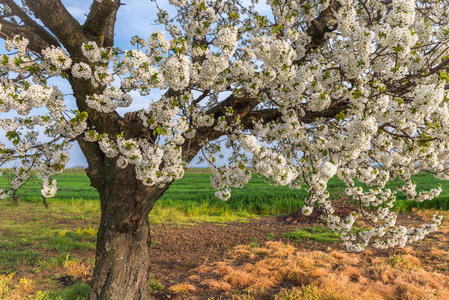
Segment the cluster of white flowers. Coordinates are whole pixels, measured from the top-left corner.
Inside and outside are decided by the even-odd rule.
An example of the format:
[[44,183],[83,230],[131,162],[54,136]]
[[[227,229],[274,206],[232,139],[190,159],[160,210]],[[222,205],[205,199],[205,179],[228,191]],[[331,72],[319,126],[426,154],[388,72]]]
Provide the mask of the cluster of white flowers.
[[3,173],[0,173],[0,176],[4,176],[9,187],[4,189],[0,189],[0,199],[5,199],[10,197],[16,202],[21,196],[17,193],[22,187],[24,185],[30,180],[33,175],[32,171],[33,171],[32,165],[30,160],[25,159],[15,164],[17,167],[11,168]]
[[92,75],[92,71],[89,65],[85,63],[81,62],[73,65],[72,71],[72,75],[77,78],[79,78],[90,79]]
[[97,84],[105,86],[109,84],[113,81],[113,77],[109,72],[108,68],[103,66],[97,66],[95,69],[93,76],[95,80],[95,86],[97,86]]
[[129,50],[125,56],[124,62],[130,75],[124,82],[123,86],[127,88],[139,87],[141,94],[145,95],[145,92],[149,92],[151,88],[159,88],[163,87],[164,79],[162,72],[159,72],[157,68],[151,66],[152,62],[150,57],[149,57],[144,53],[140,51],[136,50]]
[[182,155],[180,147],[169,143],[162,146],[154,147],[149,146],[145,148],[143,155],[144,159],[142,164],[136,166],[136,177],[145,184],[151,186],[155,185],[159,187],[164,187],[169,183],[177,179],[182,178],[184,174],[185,164],[182,158]]
[[53,173],[59,173],[63,172],[64,168],[68,161],[69,161],[70,157],[66,150],[62,149],[59,149],[54,151],[48,156],[50,156],[49,161],[49,165]]
[[100,95],[94,94],[86,97],[86,102],[89,107],[98,111],[106,113],[114,111],[118,107],[124,107],[129,106],[131,102],[131,98],[129,94],[124,94],[121,90],[111,87],[104,90],[103,94]]
[[161,51],[157,53],[166,53],[170,48],[170,42],[166,39],[165,32],[160,30],[155,31],[157,32],[152,33],[148,40],[149,42],[149,46],[152,51],[156,51],[159,50]]
[[[65,71],[69,70],[72,64],[72,60],[64,50],[54,47],[44,49],[40,58],[33,57],[27,50],[28,40],[18,36],[5,42],[5,50],[17,52],[3,55],[0,65],[2,76],[0,80],[0,112],[5,112],[15,117],[9,118],[3,116],[0,120],[0,126],[6,134],[6,138],[10,141],[9,145],[1,145],[1,153],[2,162],[8,161],[16,163],[17,168],[9,170],[8,175],[10,188],[1,191],[1,198],[8,197],[8,191],[17,190],[37,172],[42,172],[48,174],[53,174],[55,170],[62,171],[69,157],[66,151],[64,159],[61,151],[69,144],[57,142],[65,138],[73,138],[78,129],[78,134],[84,131],[85,127],[79,128],[82,118],[74,119],[69,118],[69,111],[64,115],[65,111],[64,100],[62,94],[57,87],[47,84],[48,77],[61,75]],[[51,139],[54,142],[46,142]]]
[[187,1],[188,0],[169,0],[170,4],[177,6],[180,6],[181,7],[185,5]]
[[62,70],[67,70],[71,67],[72,63],[71,59],[66,52],[59,48],[53,47],[42,50],[42,54],[45,59],[41,65],[46,71],[49,75],[54,76],[59,75]]
[[43,185],[41,190],[41,194],[45,197],[47,198],[51,198],[54,197],[57,191],[57,183],[55,179],[50,180],[52,179],[46,177],[46,178],[43,179]]
[[265,36],[256,38],[252,42],[254,43],[255,51],[256,56],[261,60],[269,67],[273,67],[278,71],[292,65],[292,61],[296,58],[296,53],[291,45],[288,41],[277,39],[271,39]]
[[414,24],[415,16],[415,10],[416,0],[393,0],[392,3],[391,12],[387,15],[386,21],[392,26],[410,26]]
[[101,60],[101,50],[96,43],[97,42],[90,41],[92,42],[83,43],[82,47],[81,48],[83,55],[91,62],[97,62]]
[[116,163],[118,168],[124,169],[130,165],[134,165],[136,173],[136,178],[140,180],[145,184],[151,186],[156,185],[162,187],[176,179],[181,178],[184,174],[185,163],[182,158],[182,154],[181,149],[176,142],[183,143],[183,138],[178,134],[174,134],[170,140],[164,144],[159,145],[155,145],[144,139],[126,139],[121,136],[112,139],[106,134],[99,135],[95,130],[88,130],[85,135],[85,140],[92,142],[98,142],[100,148],[107,157],[112,158],[117,158]]
[[276,152],[271,149],[262,149],[261,151],[254,153],[253,162],[255,171],[260,174],[268,178],[270,178],[280,185],[284,185],[288,184],[298,177],[298,173],[295,166],[290,165],[283,155]]
[[190,81],[191,66],[191,62],[189,58],[185,55],[173,55],[168,58],[165,62],[163,66],[163,72],[166,84],[172,88],[173,90],[177,91],[181,90],[189,85]]
[[9,197],[8,190],[0,189],[0,200],[5,199]]
[[220,48],[221,48],[222,54],[222,55],[230,57],[233,55],[237,47],[238,41],[237,37],[238,29],[234,27],[223,27],[218,33],[216,37],[215,45]]
[[148,110],[146,114],[141,114],[141,117],[145,125],[148,125],[150,129],[154,129],[158,126],[170,130],[174,127],[176,121],[175,116],[176,117],[179,111],[179,107],[169,98],[163,98],[157,102],[151,103]]
[[222,168],[211,168],[212,173],[211,180],[211,186],[218,190],[215,194],[216,197],[224,201],[228,200],[231,196],[231,192],[230,187],[240,188],[251,179],[252,175],[251,171],[242,164],[238,165],[239,164],[228,167]]
[[231,190],[228,188],[224,188],[226,189],[219,190],[214,193],[215,197],[223,201],[227,201],[231,196]]
[[98,138],[98,142],[99,146],[102,151],[108,158],[112,158],[116,157],[119,153],[117,145],[111,140],[107,134],[104,134],[99,140],[98,134],[93,130],[90,130],[86,135],[85,137],[87,141],[96,142]]
[[217,84],[217,79],[221,79],[225,84],[227,82],[220,76],[229,66],[229,58],[226,56],[222,56],[218,57],[209,53],[202,66],[201,70],[198,74],[197,77],[199,80],[198,84],[205,89],[213,87],[219,91],[224,86],[218,87]]
[[210,127],[214,124],[215,120],[212,115],[208,115],[204,113],[196,113],[194,118],[193,121],[194,125],[198,127]]
[[20,53],[18,54],[24,55],[26,52],[27,47],[29,43],[29,41],[25,38],[21,37],[20,35],[16,35],[11,39],[7,39],[5,42],[4,46],[7,51],[11,51],[14,49],[15,49]]

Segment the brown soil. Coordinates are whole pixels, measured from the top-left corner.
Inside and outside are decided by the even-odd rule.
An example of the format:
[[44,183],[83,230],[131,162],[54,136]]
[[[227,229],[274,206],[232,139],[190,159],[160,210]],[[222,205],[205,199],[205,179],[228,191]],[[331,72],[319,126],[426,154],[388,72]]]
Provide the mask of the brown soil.
[[297,229],[298,225],[281,222],[275,217],[253,220],[248,223],[235,222],[223,224],[205,223],[201,223],[193,226],[171,225],[156,225],[152,227],[152,241],[153,245],[151,254],[152,260],[152,272],[161,279],[165,280],[182,281],[186,279],[190,270],[195,268],[204,263],[214,261],[222,260],[226,252],[237,245],[254,243],[260,245],[266,241],[278,236],[282,233]]

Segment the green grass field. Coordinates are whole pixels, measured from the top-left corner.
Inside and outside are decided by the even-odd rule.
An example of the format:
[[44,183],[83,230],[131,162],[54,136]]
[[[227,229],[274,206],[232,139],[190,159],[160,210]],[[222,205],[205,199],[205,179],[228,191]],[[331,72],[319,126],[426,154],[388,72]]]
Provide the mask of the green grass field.
[[[175,182],[156,204],[155,208],[152,213],[155,222],[162,221],[167,221],[167,217],[174,214],[177,220],[182,215],[188,218],[200,218],[199,221],[219,220],[227,221],[231,218],[241,218],[268,215],[288,214],[302,207],[303,200],[307,194],[305,190],[292,190],[284,186],[274,186],[267,183],[263,178],[256,176],[246,185],[241,189],[233,189],[231,199],[225,202],[214,197],[215,190],[210,187],[210,173],[194,170],[189,172],[181,179]],[[98,192],[90,186],[89,180],[84,172],[68,172],[57,175],[58,191],[55,199],[49,199],[50,203],[56,201],[70,202],[98,200]],[[397,210],[407,211],[414,207],[419,208],[449,209],[449,181],[436,180],[432,175],[423,173],[416,176],[412,179],[418,184],[418,191],[427,190],[437,187],[440,183],[443,187],[443,192],[437,199],[420,203],[406,200],[404,195],[398,194]],[[25,193],[21,201],[28,202],[36,202],[41,201],[40,188],[39,184],[35,182],[27,185],[22,189]],[[336,178],[331,178],[328,187],[332,198],[337,199],[343,196],[344,184]],[[5,187],[5,179],[0,176],[0,188]],[[396,181],[391,181],[388,186],[394,189],[397,185]]]

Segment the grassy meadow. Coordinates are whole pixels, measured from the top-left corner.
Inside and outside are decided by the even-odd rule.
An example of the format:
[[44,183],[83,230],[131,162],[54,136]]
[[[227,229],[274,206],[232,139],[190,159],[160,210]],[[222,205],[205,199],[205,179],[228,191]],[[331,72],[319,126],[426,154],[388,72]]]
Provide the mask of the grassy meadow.
[[[88,178],[84,172],[68,171],[57,176],[58,190],[55,199],[48,199],[50,209],[45,209],[41,203],[40,186],[36,181],[26,185],[22,190],[25,194],[20,200],[20,207],[13,206],[10,199],[0,200],[0,299],[76,300],[85,299],[88,289],[87,282],[92,271],[97,228],[100,214],[98,194],[89,184]],[[291,190],[286,187],[277,187],[266,183],[264,179],[256,176],[243,189],[233,189],[230,201],[223,202],[214,197],[215,190],[210,187],[209,173],[204,170],[191,170],[182,179],[175,182],[157,203],[150,215],[150,221],[156,225],[170,224],[186,226],[208,222],[220,223],[225,227],[227,222],[237,221],[244,224],[250,220],[268,216],[288,214],[301,208],[306,192]],[[420,190],[428,190],[441,184],[444,192],[436,199],[422,203],[409,202],[400,194],[397,209],[405,212],[417,209],[428,209],[449,210],[449,182],[437,180],[428,174],[421,174],[414,177]],[[284,234],[279,234],[279,238],[285,238],[299,243],[305,240],[320,243],[337,243],[338,236],[320,227],[301,228]],[[330,197],[337,199],[342,197],[344,185],[334,177],[329,184]],[[61,281],[64,276],[73,281],[62,285]],[[5,187],[5,179],[0,176],[0,188]],[[156,280],[153,284],[163,290],[163,284]],[[397,183],[391,181],[390,185],[393,189]]]
[[[264,178],[256,176],[246,185],[241,189],[233,189],[231,199],[225,202],[214,197],[215,190],[210,186],[210,175],[207,170],[197,169],[191,169],[184,177],[173,184],[158,201],[152,213],[153,222],[167,222],[172,215],[174,221],[180,221],[180,217],[186,220],[198,217],[200,221],[220,221],[220,217],[227,221],[226,216],[238,218],[273,215],[287,214],[300,209],[307,194],[305,190],[291,190],[285,186],[275,186],[268,184]],[[98,200],[98,193],[90,184],[88,177],[83,171],[72,172],[69,170],[56,177],[58,184],[58,191],[55,199],[49,199],[49,202],[77,203],[87,201]],[[398,193],[397,210],[408,211],[413,208],[429,208],[449,210],[449,182],[436,179],[430,174],[423,173],[415,176],[413,180],[417,183],[417,191],[429,190],[442,184],[443,192],[436,199],[420,203],[413,201],[408,201],[402,193]],[[33,182],[21,188],[24,194],[20,201],[33,203],[41,201],[40,186],[37,182]],[[335,177],[329,181],[328,188],[332,198],[337,199],[344,196],[344,184]],[[0,177],[0,188],[7,186],[5,177]],[[394,190],[398,183],[393,180],[387,185]]]

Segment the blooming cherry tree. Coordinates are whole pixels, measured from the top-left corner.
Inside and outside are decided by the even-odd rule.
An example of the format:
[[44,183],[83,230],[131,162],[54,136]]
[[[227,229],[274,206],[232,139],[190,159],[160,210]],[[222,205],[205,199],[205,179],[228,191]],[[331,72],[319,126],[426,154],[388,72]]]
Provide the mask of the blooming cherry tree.
[[12,198],[11,199],[16,207],[19,205],[19,199],[23,196],[24,192],[20,193],[19,190],[32,179],[33,174],[32,171],[32,164],[31,166],[28,160],[24,162],[20,162],[20,164],[14,168],[9,168],[11,169],[1,174],[7,181],[8,187],[6,188],[0,189],[0,199]]
[[[240,188],[256,173],[277,185],[288,185],[293,189],[305,189],[308,193],[302,212],[308,216],[317,207],[324,211],[323,221],[340,236],[349,250],[360,251],[369,246],[380,248],[406,245],[437,229],[442,217],[435,215],[432,223],[409,228],[396,224],[397,214],[392,210],[397,192],[385,186],[389,179],[398,178],[406,182],[400,188],[411,200],[426,201],[441,193],[440,186],[418,194],[410,176],[426,171],[442,179],[449,179],[449,3],[444,0],[335,0],[322,1],[268,0],[271,14],[261,12],[256,2],[188,0],[170,1],[177,13],[170,15],[158,5],[158,21],[165,29],[132,38],[130,50],[114,47],[114,25],[120,4],[118,0],[93,1],[84,25],[73,18],[59,0],[25,0],[22,7],[12,0],[0,0],[2,7],[0,20],[7,53],[1,57],[0,112],[15,112],[14,118],[1,118],[0,123],[12,145],[1,145],[2,157],[9,158],[45,153],[49,155],[46,174],[60,172],[68,160],[67,147],[74,141],[78,142],[89,164],[87,174],[100,196],[102,214],[98,235],[96,262],[89,299],[148,299],[150,233],[148,215],[155,202],[174,181],[182,177],[188,163],[198,155],[212,167],[211,183],[219,199],[228,200],[233,188]],[[327,190],[328,182],[335,175],[346,184],[345,194],[358,206],[348,216],[337,216]],[[60,77],[71,84],[77,110],[68,109],[59,87],[49,83],[52,77]],[[131,106],[135,92],[148,99],[147,108],[120,116],[116,109]],[[53,193],[54,182],[46,178],[43,193]],[[225,147],[229,155],[226,164],[219,163]],[[353,223],[367,224],[363,229],[353,230]]]

